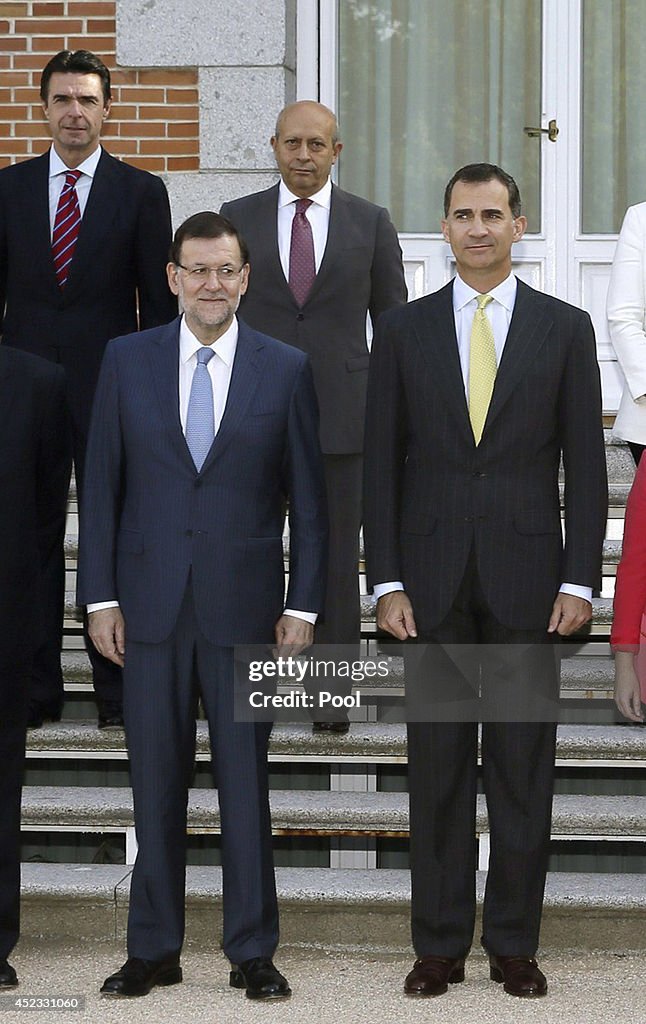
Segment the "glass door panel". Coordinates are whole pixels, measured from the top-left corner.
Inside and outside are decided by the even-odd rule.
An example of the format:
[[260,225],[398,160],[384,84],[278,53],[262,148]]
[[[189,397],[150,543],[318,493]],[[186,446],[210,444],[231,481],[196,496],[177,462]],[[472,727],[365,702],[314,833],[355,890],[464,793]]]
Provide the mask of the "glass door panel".
[[438,232],[444,186],[454,171],[465,163],[485,161],[500,164],[518,180],[531,233],[541,230],[541,141],[527,136],[523,128],[540,124],[541,96],[542,0],[345,0],[338,5],[338,76],[337,104],[342,138],[348,143],[339,160],[339,185],[388,208],[399,232]]
[[646,148],[644,128],[646,91],[646,62],[644,58],[644,41],[646,37],[646,4],[642,0],[582,0],[582,59],[581,204],[581,229],[584,234],[615,233],[619,231],[626,207],[646,200]]

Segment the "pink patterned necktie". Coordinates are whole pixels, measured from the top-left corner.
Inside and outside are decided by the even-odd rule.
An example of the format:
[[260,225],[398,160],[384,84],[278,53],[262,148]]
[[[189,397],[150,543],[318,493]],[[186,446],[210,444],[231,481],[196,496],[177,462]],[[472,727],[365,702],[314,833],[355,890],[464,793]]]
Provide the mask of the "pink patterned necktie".
[[306,216],[306,212],[312,201],[308,199],[299,199],[296,203],[296,209],[292,223],[289,265],[289,285],[293,295],[300,308],[304,305],[315,279],[316,273],[313,238],[311,226]]
[[79,234],[81,221],[81,216],[76,187],[77,182],[81,175],[79,170],[71,170],[66,173],[65,182],[61,192],[55,216],[52,240],[52,253],[55,271],[59,286],[63,290],[67,280]]

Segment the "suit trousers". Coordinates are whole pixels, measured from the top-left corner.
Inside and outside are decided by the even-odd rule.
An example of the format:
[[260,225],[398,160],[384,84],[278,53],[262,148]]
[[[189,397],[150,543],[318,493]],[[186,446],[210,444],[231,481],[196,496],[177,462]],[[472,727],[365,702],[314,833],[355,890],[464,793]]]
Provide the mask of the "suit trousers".
[[358,580],[359,548],[359,535],[361,524],[362,458],[360,454],[339,455],[325,454],[324,463],[329,522],[329,547],[326,598],[324,612],[315,631],[315,642],[325,644],[359,644],[361,619]]
[[[408,767],[410,802],[410,854],[412,885],[412,939],[417,955],[466,956],[472,942],[476,910],[475,886],[476,858],[475,819],[477,784],[478,721],[458,721],[408,721]],[[482,774],[490,826],[491,851],[484,902],[482,943],[491,954],[533,956],[537,950],[549,848],[556,734],[556,721],[484,721],[482,725]],[[545,628],[533,631],[515,631],[499,623],[490,612],[479,581],[475,557],[472,552],[458,595],[443,622],[420,639],[430,644],[517,644],[514,652],[523,650],[522,645],[553,643]],[[556,659],[546,650],[554,675],[547,681],[555,698],[559,688]],[[518,676],[533,669],[532,660],[524,665],[522,653],[518,661]]]
[[258,956],[272,957],[278,941],[278,923],[268,791],[267,749],[271,724],[234,721],[233,648],[211,645],[200,631],[196,618],[190,579],[174,631],[165,642],[151,645],[127,640],[124,673],[124,715],[133,791],[138,852],[131,882],[128,928],[128,955],[156,961],[180,953],[184,935],[187,794],[194,766],[197,701],[201,694],[208,721],[214,782],[217,787],[221,819],[223,891],[223,950],[233,964]]
[[0,724],[0,762],[2,766],[2,781],[0,785],[0,961],[9,956],[19,937],[20,899],[20,842],[21,796],[24,766],[27,712],[27,697],[30,673],[31,652],[14,647],[9,658],[0,653],[0,702],[2,709]]
[[[59,540],[42,572],[42,599],[41,641],[37,649],[33,664],[30,697],[37,703],[55,705],[63,702],[64,688],[60,658],[62,641],[65,582],[64,526]],[[86,449],[93,399],[103,352],[95,347],[79,352],[78,347],[39,347],[39,355],[64,367],[66,378],[66,396],[70,417],[77,496],[79,503],[83,484]],[[94,687],[98,700],[120,704],[122,697],[122,677],[120,668],[97,652],[87,634],[87,616],[84,616],[84,635],[87,652],[92,666]]]

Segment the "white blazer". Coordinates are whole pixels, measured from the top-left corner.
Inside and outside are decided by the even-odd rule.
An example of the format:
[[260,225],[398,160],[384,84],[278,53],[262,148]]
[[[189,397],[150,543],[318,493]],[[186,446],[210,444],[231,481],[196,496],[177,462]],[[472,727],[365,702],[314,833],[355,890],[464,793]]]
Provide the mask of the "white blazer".
[[607,299],[607,313],[610,337],[625,379],[625,384],[613,432],[620,438],[646,446],[646,202],[628,208],[618,240],[613,263]]

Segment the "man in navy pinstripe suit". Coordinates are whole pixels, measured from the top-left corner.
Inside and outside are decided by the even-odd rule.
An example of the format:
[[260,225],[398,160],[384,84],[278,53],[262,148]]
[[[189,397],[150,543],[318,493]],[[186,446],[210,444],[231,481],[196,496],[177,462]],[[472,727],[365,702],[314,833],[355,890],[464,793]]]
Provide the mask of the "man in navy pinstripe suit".
[[[300,650],[312,643],[314,621],[323,604],[327,529],[316,401],[308,359],[303,353],[247,327],[234,316],[249,275],[247,247],[231,223],[215,213],[191,216],[176,232],[168,274],[170,288],[179,298],[184,315],[168,325],[111,341],[103,361],[90,432],[79,556],[79,603],[88,605],[91,637],[101,654],[124,666],[124,710],[139,848],[131,882],[127,962],[103,984],[104,995],[136,996],[182,980],[179,957],[183,939],[186,802],[194,755],[196,703],[200,694],[207,714],[221,817],[223,888],[223,948],[233,965],[229,983],[257,999],[287,997],[291,989],[271,961],[279,936],[272,854],[266,759],[269,726],[233,720],[233,646],[274,642]],[[211,441],[198,459],[194,446],[194,377],[203,361],[210,381],[208,402],[201,402],[201,414],[209,409]],[[285,601],[282,536],[285,501],[290,500],[290,580]]]
[[[593,329],[587,313],[531,289],[512,274],[511,248],[526,230],[516,183],[499,167],[479,163],[459,169],[446,188],[443,231],[456,259],[457,277],[438,292],[383,315],[378,322],[370,370],[366,438],[365,536],[368,572],[376,593],[378,625],[401,640],[427,642],[427,655],[437,657],[438,645],[497,645],[515,656],[526,644],[529,652],[514,673],[485,679],[517,700],[520,684],[531,681],[529,657],[550,655],[543,645],[578,628],[591,617],[592,589],[599,584],[607,499],[599,378]],[[474,817],[477,775],[477,721],[422,721],[408,721],[413,941],[418,958],[404,985],[409,995],[440,996],[451,982],[462,982],[475,922],[475,862]],[[506,992],[523,997],[544,995],[547,986],[534,958],[537,948],[549,842],[556,722],[515,720],[482,722],[483,778],[491,830],[491,852],[484,905],[482,941],[489,955],[491,979],[503,982]],[[477,391],[484,373],[472,362],[485,334],[493,360],[488,404],[478,413]],[[561,455],[565,471],[565,544],[561,532],[558,477]],[[546,657],[548,686],[556,699],[555,659]],[[439,686],[437,672],[422,681],[429,695]],[[483,308],[487,322],[473,331],[477,308]]]

